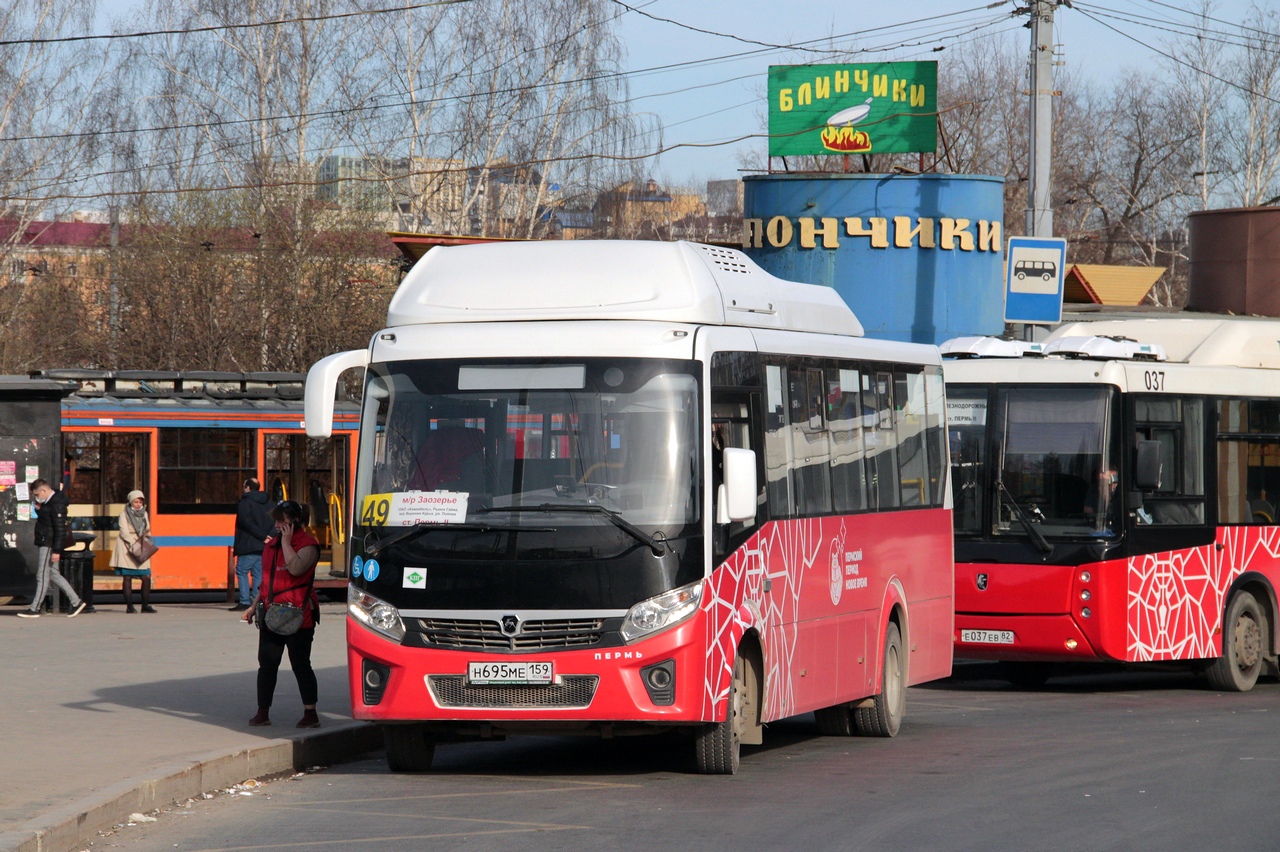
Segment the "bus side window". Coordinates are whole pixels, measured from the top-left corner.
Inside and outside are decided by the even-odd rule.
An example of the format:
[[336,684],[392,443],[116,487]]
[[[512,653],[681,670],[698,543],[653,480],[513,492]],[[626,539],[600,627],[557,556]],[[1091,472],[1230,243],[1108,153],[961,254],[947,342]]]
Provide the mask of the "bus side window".
[[1274,401],[1231,399],[1218,402],[1218,522],[1222,524],[1255,524],[1270,525],[1276,523],[1275,495],[1280,495],[1280,441],[1276,415],[1280,409]]
[[1162,396],[1158,397],[1139,397],[1135,399],[1136,439],[1158,442],[1160,446],[1161,482],[1157,490],[1144,492],[1142,509],[1155,525],[1195,525],[1204,523],[1204,400]]
[[865,449],[862,430],[861,377],[858,369],[832,368],[827,373],[830,412],[828,419],[831,431],[831,471],[833,503],[836,512],[843,513],[863,511],[866,507]]
[[864,438],[867,451],[867,470],[869,505],[873,510],[899,507],[899,483],[897,434],[894,426],[895,412],[892,372],[863,373]]
[[789,426],[787,390],[783,365],[770,364],[765,366],[765,409],[766,415],[764,449],[768,517],[772,519],[783,519],[793,517],[795,509],[792,492],[790,471],[792,463],[791,453],[792,447],[789,437]]

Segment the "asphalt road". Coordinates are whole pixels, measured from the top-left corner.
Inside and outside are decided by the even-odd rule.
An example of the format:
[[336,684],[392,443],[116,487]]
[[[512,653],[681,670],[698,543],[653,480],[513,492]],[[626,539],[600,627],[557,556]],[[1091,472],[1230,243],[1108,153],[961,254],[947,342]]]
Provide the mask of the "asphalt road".
[[793,849],[1137,849],[1275,848],[1280,842],[1280,683],[1265,681],[1247,695],[1207,691],[1193,676],[1175,672],[1098,674],[1055,680],[1039,691],[1022,691],[995,679],[989,666],[965,666],[957,678],[909,692],[907,716],[897,739],[822,738],[809,715],[769,726],[761,747],[746,747],[737,777],[704,777],[692,773],[691,745],[671,738],[621,739],[527,738],[439,747],[430,775],[391,775],[380,760],[342,765],[162,812],[156,822],[126,827],[95,842],[94,850],[429,849],[577,850],[667,848],[710,850]]

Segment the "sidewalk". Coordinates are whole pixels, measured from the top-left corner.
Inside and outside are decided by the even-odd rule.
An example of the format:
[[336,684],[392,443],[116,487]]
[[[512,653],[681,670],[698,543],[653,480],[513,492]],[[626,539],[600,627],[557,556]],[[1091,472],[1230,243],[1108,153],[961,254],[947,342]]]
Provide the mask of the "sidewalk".
[[255,713],[256,631],[221,604],[157,604],[158,614],[125,614],[123,605],[107,603],[72,620],[57,614],[34,619],[17,618],[18,606],[0,607],[0,710],[6,733],[0,755],[0,852],[36,850],[51,852],[81,847],[130,814],[258,776],[337,761],[381,746],[376,728],[351,720],[346,681],[344,604],[324,603],[312,657],[319,684],[320,730],[294,729],[303,709],[286,655],[282,664],[269,728],[251,728],[245,723]]

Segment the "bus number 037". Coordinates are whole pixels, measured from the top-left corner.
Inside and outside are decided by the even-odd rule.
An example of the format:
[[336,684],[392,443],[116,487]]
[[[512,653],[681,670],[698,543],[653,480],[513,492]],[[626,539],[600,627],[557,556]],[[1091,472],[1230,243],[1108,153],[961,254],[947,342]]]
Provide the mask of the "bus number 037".
[[1144,384],[1147,391],[1165,391],[1165,371],[1144,371]]

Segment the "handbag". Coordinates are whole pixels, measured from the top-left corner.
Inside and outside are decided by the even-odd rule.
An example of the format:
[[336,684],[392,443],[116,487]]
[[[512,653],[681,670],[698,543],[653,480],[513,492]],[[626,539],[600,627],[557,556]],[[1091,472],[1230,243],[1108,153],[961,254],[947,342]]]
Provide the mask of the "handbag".
[[264,620],[265,627],[272,632],[282,636],[290,636],[297,632],[302,626],[304,615],[303,609],[292,604],[272,602],[266,609]]
[[[274,562],[271,567],[268,594],[268,601],[264,613],[261,609],[257,610],[259,614],[258,627],[263,627],[280,636],[290,636],[296,633],[302,626],[304,619],[304,609],[294,604],[274,601],[274,578],[276,572]],[[259,600],[259,608],[263,604]]]
[[130,557],[136,563],[140,565],[150,559],[160,548],[153,543],[150,537],[143,535],[127,546],[127,550]]

